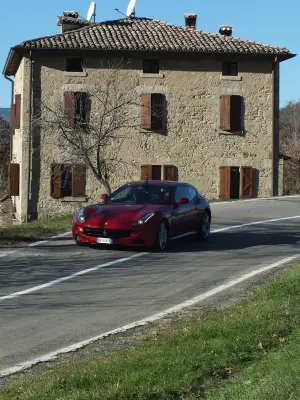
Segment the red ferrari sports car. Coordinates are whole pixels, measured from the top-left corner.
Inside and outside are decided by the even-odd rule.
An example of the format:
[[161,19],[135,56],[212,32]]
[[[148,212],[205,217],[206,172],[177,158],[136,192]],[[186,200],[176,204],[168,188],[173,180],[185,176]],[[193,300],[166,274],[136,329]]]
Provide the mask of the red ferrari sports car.
[[109,196],[101,195],[102,203],[85,207],[75,214],[72,224],[72,232],[75,242],[79,245],[97,244],[135,246],[151,248],[161,251],[166,248],[170,240],[196,233],[202,240],[206,240],[210,234],[211,212],[209,201],[201,195],[197,189],[190,184],[166,181],[147,181],[133,182],[123,185]]

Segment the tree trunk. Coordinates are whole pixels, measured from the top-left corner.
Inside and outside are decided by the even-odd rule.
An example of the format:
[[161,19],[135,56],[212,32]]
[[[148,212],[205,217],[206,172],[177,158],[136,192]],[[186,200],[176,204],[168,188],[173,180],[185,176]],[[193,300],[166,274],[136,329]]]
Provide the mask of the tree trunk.
[[111,188],[109,182],[105,180],[101,180],[102,185],[104,186],[107,194],[110,195],[111,193]]

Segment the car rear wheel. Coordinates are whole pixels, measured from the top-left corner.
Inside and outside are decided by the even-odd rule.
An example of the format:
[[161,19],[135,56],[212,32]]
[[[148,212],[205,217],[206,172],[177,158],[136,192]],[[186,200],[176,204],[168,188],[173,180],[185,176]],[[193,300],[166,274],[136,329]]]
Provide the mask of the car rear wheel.
[[166,222],[162,221],[159,226],[156,239],[155,250],[157,251],[161,251],[165,250],[168,244],[169,234],[168,228]]
[[199,231],[198,232],[199,236],[201,240],[205,240],[209,237],[211,224],[211,217],[208,211],[205,211],[202,217],[202,219]]

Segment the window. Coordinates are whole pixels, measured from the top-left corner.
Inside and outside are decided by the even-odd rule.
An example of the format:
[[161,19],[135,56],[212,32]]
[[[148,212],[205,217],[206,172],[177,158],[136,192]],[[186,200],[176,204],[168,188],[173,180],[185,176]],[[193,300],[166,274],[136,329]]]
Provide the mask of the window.
[[72,129],[77,128],[75,127],[81,126],[87,123],[87,115],[88,97],[87,93],[83,92],[65,92],[64,94],[65,108],[69,126]]
[[84,72],[83,61],[83,60],[84,59],[75,57],[73,58],[67,58],[66,61],[66,69],[65,67],[66,72]]
[[221,95],[220,98],[220,129],[224,131],[232,132],[237,131],[241,131],[243,123],[242,118],[242,96],[236,95]]
[[196,189],[191,186],[188,186],[188,197],[189,201],[193,201],[195,198],[197,194],[197,193]]
[[141,118],[142,126],[145,129],[155,131],[165,131],[165,112],[166,104],[164,95],[160,93],[151,93],[147,94],[142,94],[142,114]]
[[148,180],[161,180],[161,176],[162,166],[160,165],[142,165],[141,168],[141,180],[146,180],[146,177],[148,177]]
[[75,197],[85,197],[86,175],[86,170],[84,165],[79,164],[74,166],[66,164],[53,164],[51,168],[51,196],[54,198]]
[[21,165],[12,163],[10,164],[9,165],[9,173],[8,171],[9,179],[9,195],[12,196],[19,196],[20,175],[20,166]]
[[173,193],[174,195],[174,187],[163,185],[158,183],[152,184],[154,183],[149,184],[143,183],[145,184],[136,185],[124,186],[117,190],[108,197],[108,202],[126,202],[140,204],[144,203],[157,204],[167,205],[171,204],[172,198]]
[[[163,168],[162,168],[162,165],[142,165],[141,168],[141,180],[145,180],[147,176],[149,180],[163,180],[161,179],[168,181],[178,181],[178,172],[176,167],[172,165],[164,165]],[[162,175],[162,170],[163,169],[163,178]]]
[[236,62],[231,62],[225,61],[227,62],[222,62],[222,75],[225,76],[238,76],[238,63]]
[[147,59],[143,60],[143,73],[148,74],[159,74],[160,71],[159,60],[155,59]]
[[189,192],[188,187],[184,186],[180,186],[177,190],[175,196],[175,202],[178,203],[179,203],[179,200],[184,197],[189,199]]

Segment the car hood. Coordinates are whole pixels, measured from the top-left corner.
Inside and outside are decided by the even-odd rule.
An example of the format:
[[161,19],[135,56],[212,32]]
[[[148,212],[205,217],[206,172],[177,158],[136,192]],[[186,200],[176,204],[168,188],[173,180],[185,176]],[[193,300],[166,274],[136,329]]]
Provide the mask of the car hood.
[[143,217],[153,211],[160,211],[167,206],[148,204],[105,204],[101,205],[94,205],[85,207],[83,215],[85,216],[86,220],[84,225],[97,226],[104,226],[109,229],[125,228],[132,225],[132,221],[137,220]]

